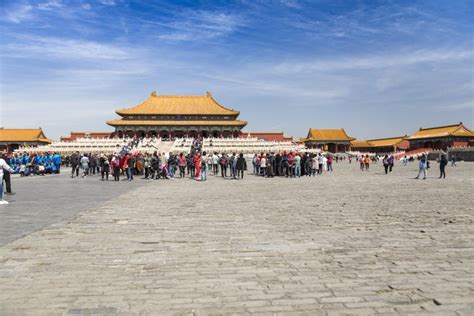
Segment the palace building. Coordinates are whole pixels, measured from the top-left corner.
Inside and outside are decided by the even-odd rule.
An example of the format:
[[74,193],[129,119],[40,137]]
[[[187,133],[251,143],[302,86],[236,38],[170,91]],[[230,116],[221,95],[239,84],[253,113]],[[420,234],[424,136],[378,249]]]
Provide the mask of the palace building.
[[350,151],[350,142],[354,140],[355,138],[348,136],[344,129],[316,129],[310,128],[308,134],[306,138],[301,139],[305,146],[309,148],[319,148],[324,151],[328,151],[334,153]]
[[0,150],[10,152],[22,146],[35,147],[39,145],[44,145],[52,143],[45,135],[41,128],[31,129],[6,129],[0,126]]
[[409,143],[406,136],[399,136],[401,137],[382,138],[378,139],[362,140],[357,140],[351,141],[351,150],[356,151],[364,152],[385,153],[393,153],[399,151],[406,151],[409,147]]
[[471,145],[474,139],[474,132],[465,127],[461,121],[459,124],[435,127],[427,128],[421,128],[411,136],[407,138],[410,144],[410,150],[424,148],[445,150],[449,147],[467,147]]
[[166,139],[170,139],[186,137],[239,137],[242,129],[248,122],[237,119],[241,112],[221,106],[212,96],[209,92],[203,96],[169,96],[159,95],[155,92],[152,92],[148,99],[136,106],[129,108],[115,111],[122,118],[106,122],[115,128],[114,135],[121,137],[125,135],[130,136],[156,136]]

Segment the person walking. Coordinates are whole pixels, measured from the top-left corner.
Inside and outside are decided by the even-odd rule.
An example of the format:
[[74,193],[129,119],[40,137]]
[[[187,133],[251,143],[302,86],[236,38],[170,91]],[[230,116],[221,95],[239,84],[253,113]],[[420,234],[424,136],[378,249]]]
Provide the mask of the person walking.
[[193,160],[195,168],[195,179],[199,180],[200,179],[201,165],[201,156],[199,152],[197,152],[194,156]]
[[215,177],[218,173],[219,157],[217,153],[218,152],[214,152],[213,156],[212,154],[212,160],[213,174]]
[[105,180],[108,181],[110,168],[109,161],[108,157],[107,157],[103,154],[102,153],[99,159],[99,163],[101,174],[101,180],[104,181],[104,177],[105,175]]
[[366,172],[367,171],[369,171],[370,162],[370,158],[368,154],[367,154],[364,159],[364,164]]
[[220,162],[221,170],[221,175],[223,178],[227,177],[227,158],[225,154],[223,152],[222,154],[219,161]]
[[179,175],[181,179],[182,178],[186,177],[185,176],[186,163],[187,164],[186,158],[183,153],[184,152],[181,152],[178,158]]
[[388,158],[389,173],[392,173],[394,165],[395,160],[393,156],[394,155],[390,155]]
[[439,179],[444,178],[446,178],[446,175],[445,168],[448,163],[448,162],[447,158],[445,154],[442,154],[439,162],[440,174]]
[[237,178],[243,179],[244,177],[244,171],[247,170],[247,163],[245,158],[244,157],[243,153],[240,153],[238,158],[237,159],[236,166],[237,174]]
[[74,178],[74,173],[76,176],[76,178],[79,177],[79,171],[80,159],[79,152],[75,152],[77,153],[73,153],[70,159],[71,165],[71,178]]
[[203,181],[207,181],[207,161],[206,152],[204,151],[200,157],[200,163],[199,161],[200,167],[200,180]]
[[385,155],[383,159],[383,165],[385,172],[385,174],[388,174],[389,166],[389,159],[388,155]]
[[333,167],[332,167],[334,159],[332,155],[329,154],[327,158],[327,168],[328,172],[332,172],[333,171]]
[[294,176],[297,177],[301,177],[301,157],[299,153],[297,153],[294,158],[293,165],[294,163]]
[[3,179],[4,173],[5,171],[11,173],[14,171],[7,163],[3,158],[0,158],[0,205],[6,205],[10,202],[3,200]]
[[87,177],[87,176],[89,172],[89,159],[87,155],[88,154],[84,154],[84,155],[80,160],[80,162],[82,170],[82,178]]
[[115,181],[120,181],[120,160],[118,155],[114,155],[111,162],[111,167],[113,172],[114,180]]
[[416,178],[414,179],[419,179],[422,174],[423,176],[423,180],[426,180],[427,172],[427,159],[425,155],[426,154],[423,154],[419,162],[419,172]]

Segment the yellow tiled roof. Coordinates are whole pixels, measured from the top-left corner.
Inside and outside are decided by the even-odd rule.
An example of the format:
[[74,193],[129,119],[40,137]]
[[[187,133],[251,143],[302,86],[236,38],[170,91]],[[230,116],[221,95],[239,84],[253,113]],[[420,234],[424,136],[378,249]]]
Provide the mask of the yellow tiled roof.
[[209,92],[204,96],[162,96],[158,95],[153,91],[149,98],[142,103],[134,107],[126,109],[117,110],[116,113],[120,115],[138,114],[165,115],[237,115],[241,112],[229,109],[219,104],[212,96]]
[[44,134],[41,128],[35,129],[8,129],[0,128],[0,142],[33,142],[52,143]]
[[301,141],[351,141],[355,139],[353,138],[348,136],[345,131],[344,129],[315,129],[311,128],[308,133],[308,134],[307,138],[306,138]]
[[392,137],[394,138],[375,139],[368,140],[369,143],[374,147],[388,147],[395,146],[405,141],[405,137]]
[[115,126],[137,125],[141,125],[166,126],[213,126],[211,125],[218,126],[244,126],[248,123],[245,121],[238,120],[218,121],[209,121],[205,120],[193,121],[189,121],[185,120],[181,121],[175,121],[153,120],[114,120],[106,122],[108,125]]
[[372,145],[366,140],[355,140],[351,141],[351,147],[372,147]]
[[474,132],[465,127],[462,123],[458,123],[460,124],[454,125],[426,128],[422,128],[409,137],[409,139],[418,139],[438,137],[455,136],[461,137],[463,136],[474,137]]

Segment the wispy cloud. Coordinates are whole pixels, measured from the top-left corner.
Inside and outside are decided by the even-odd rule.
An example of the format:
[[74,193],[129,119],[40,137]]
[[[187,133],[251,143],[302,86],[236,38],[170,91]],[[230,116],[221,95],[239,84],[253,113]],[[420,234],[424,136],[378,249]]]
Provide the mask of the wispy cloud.
[[109,6],[115,6],[117,4],[115,0],[98,0],[98,2],[104,5]]
[[119,60],[130,58],[130,53],[127,49],[108,44],[101,43],[93,41],[67,39],[54,37],[28,36],[19,36],[16,41],[5,45],[2,49],[2,54],[10,57],[19,58],[24,57],[41,59],[53,57],[63,59],[86,59]]
[[172,21],[161,23],[154,23],[171,30],[159,36],[160,39],[166,40],[183,41],[205,39],[209,39],[231,33],[237,29],[242,23],[241,19],[235,15],[227,13],[201,10],[193,11],[186,10],[186,11],[174,17]]
[[10,22],[15,23],[20,23],[24,21],[29,20],[33,18],[33,6],[29,4],[20,4],[7,9],[6,10],[6,11],[3,19]]
[[322,59],[306,62],[298,62],[293,61],[278,64],[273,68],[276,73],[308,73],[320,71],[328,71],[376,69],[407,66],[425,63],[450,62],[457,62],[461,60],[471,60],[474,56],[474,52],[470,50],[421,50],[408,53],[403,53],[387,55],[378,55],[359,57],[339,58],[326,60]]
[[41,10],[50,10],[57,9],[63,7],[63,5],[62,0],[51,0],[37,4],[37,8]]

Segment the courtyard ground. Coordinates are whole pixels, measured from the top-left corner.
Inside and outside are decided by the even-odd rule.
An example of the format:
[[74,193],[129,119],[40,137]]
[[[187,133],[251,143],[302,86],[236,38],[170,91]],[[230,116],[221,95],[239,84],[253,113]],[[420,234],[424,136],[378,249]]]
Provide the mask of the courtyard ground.
[[447,167],[447,179],[439,181],[435,162],[427,180],[415,180],[417,162],[405,167],[397,164],[393,174],[383,175],[381,165],[372,165],[370,172],[360,172],[357,165],[346,162],[335,164],[335,171],[315,178],[288,179],[284,178],[266,179],[250,176],[240,181],[211,177],[204,183],[187,179],[104,183],[93,177],[86,179],[71,179],[65,175],[31,179],[14,179],[13,185],[17,195],[10,197],[12,204],[0,207],[0,315],[186,315],[247,314],[275,315],[408,314],[471,315],[474,308],[474,197],[474,163],[459,163],[458,167]]

